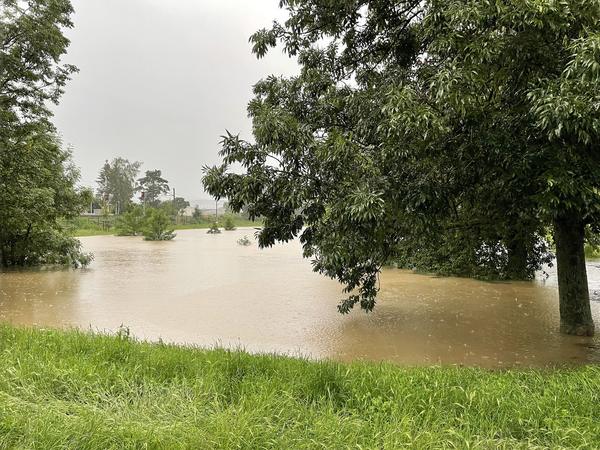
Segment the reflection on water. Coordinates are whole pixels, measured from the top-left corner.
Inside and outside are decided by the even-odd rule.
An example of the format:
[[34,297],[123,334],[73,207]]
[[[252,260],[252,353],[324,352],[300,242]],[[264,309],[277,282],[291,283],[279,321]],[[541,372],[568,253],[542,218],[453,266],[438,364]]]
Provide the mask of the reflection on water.
[[[335,307],[343,295],[337,283],[312,272],[310,262],[302,259],[298,242],[263,250],[236,245],[237,239],[254,231],[245,229],[210,236],[203,230],[180,231],[173,242],[146,242],[138,238],[103,236],[82,238],[85,249],[95,253],[95,262],[86,270],[0,272],[0,318],[13,324],[66,327],[71,326],[114,331],[122,324],[129,327],[134,335],[143,338],[206,345],[216,344],[241,346],[251,351],[274,351],[345,360],[358,359],[389,360],[404,364],[458,364],[497,367],[600,362],[600,339],[558,335],[558,312],[555,271],[544,281],[512,283],[486,283],[468,279],[431,277],[393,269],[382,272],[380,298],[375,311],[369,315],[357,310],[346,316],[339,315]],[[588,265],[591,292],[600,293],[600,263]],[[600,301],[592,303],[595,322],[600,328]]]

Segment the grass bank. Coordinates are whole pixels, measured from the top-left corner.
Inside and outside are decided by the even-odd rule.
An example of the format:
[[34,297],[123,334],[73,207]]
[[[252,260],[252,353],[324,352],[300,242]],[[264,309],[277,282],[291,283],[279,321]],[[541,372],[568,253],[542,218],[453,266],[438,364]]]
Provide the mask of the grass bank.
[[[200,222],[202,223],[196,223],[182,224],[174,225],[175,230],[196,229],[207,229],[213,224],[211,223]],[[234,221],[235,227],[262,227],[262,221],[253,221],[241,218],[235,218]],[[220,221],[220,228],[223,228],[223,221]]]
[[600,366],[545,371],[523,370],[496,372],[464,368],[400,368],[385,364],[314,362],[277,356],[254,356],[238,351],[208,350],[135,342],[126,337],[95,336],[79,332],[37,331],[4,326],[0,326],[0,448],[65,449],[150,448],[154,449],[271,448],[472,448],[596,448],[600,447]]
[[[79,237],[103,235],[113,235],[117,233],[115,226],[116,219],[113,215],[108,217],[80,217],[71,221],[68,225],[70,236]],[[207,229],[212,225],[212,220],[201,220],[203,221],[192,223],[185,223],[173,224],[174,230],[197,229]],[[262,221],[253,221],[239,217],[234,216],[233,220],[235,227],[261,227]],[[220,220],[220,227],[223,228],[223,220]]]
[[600,247],[589,244],[585,244],[585,254],[586,258],[593,259],[600,259]]

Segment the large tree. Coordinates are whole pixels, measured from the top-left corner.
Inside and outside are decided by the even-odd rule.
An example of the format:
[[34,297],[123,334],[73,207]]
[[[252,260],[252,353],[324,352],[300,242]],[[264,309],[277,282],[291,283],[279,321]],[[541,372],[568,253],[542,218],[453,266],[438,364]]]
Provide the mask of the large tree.
[[[434,265],[458,257],[458,267],[478,268],[512,277],[529,277],[549,256],[543,240],[547,227],[554,229],[559,277],[561,330],[573,334],[593,334],[583,252],[584,227],[598,225],[598,140],[600,131],[598,104],[600,3],[595,0],[527,0],[522,2],[354,0],[340,3],[321,0],[282,0],[290,19],[252,35],[253,51],[260,57],[278,43],[300,63],[300,75],[289,78],[270,77],[257,83],[248,110],[253,122],[253,143],[228,133],[223,139],[223,164],[206,170],[204,185],[216,197],[227,197],[234,211],[246,206],[250,214],[266,218],[258,240],[262,247],[300,235],[305,256],[314,258],[314,269],[343,282],[349,295],[339,307],[345,313],[358,303],[368,311],[374,307],[380,267],[398,258],[431,257]],[[227,169],[231,164],[240,163],[246,172],[239,174]],[[441,243],[444,251],[430,251]]]
[[100,171],[97,181],[98,187],[97,192],[99,197],[113,206],[114,210],[118,214],[126,210],[131,201],[135,191],[136,176],[142,163],[138,161],[130,162],[125,158],[117,157],[110,162],[107,160]]
[[67,235],[63,225],[64,219],[75,216],[91,198],[91,193],[75,189],[78,173],[70,161],[70,153],[63,149],[50,120],[49,103],[58,101],[69,75],[75,71],[75,67],[59,62],[69,43],[63,33],[64,29],[72,26],[70,19],[72,8],[69,0],[0,0],[0,265],[67,264],[85,264],[90,259],[80,252],[80,243]]
[[135,189],[141,193],[143,203],[156,208],[160,203],[160,197],[165,194],[169,193],[169,188],[168,181],[162,177],[162,173],[161,170],[152,170],[150,171],[146,171],[144,177],[138,179],[138,185]]
[[[600,2],[594,0],[555,2],[537,0],[522,2],[433,2],[423,21],[429,61],[437,70],[430,80],[430,98],[434,98],[437,110],[474,136],[486,129],[494,130],[480,146],[490,153],[495,135],[507,134],[509,138],[499,152],[503,160],[517,162],[495,168],[476,160],[500,181],[498,191],[502,197],[510,196],[531,206],[524,208],[519,205],[501,209],[510,217],[516,212],[553,228],[556,247],[562,332],[573,334],[593,334],[594,328],[589,301],[584,252],[584,234],[586,226],[598,226],[600,174],[598,139],[600,132],[598,83],[600,79],[600,55],[598,48],[600,25]],[[468,137],[461,139],[462,144],[474,140]]]

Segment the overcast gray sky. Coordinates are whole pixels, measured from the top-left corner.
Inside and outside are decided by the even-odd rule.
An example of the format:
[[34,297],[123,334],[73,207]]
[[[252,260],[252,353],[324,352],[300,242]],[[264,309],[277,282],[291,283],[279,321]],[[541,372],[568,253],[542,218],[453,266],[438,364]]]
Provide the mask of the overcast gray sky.
[[276,0],[72,0],[75,9],[74,28],[67,33],[72,42],[65,61],[77,65],[80,70],[68,84],[60,105],[55,110],[55,123],[65,143],[73,146],[74,158],[82,173],[81,184],[92,186],[103,161],[118,156],[144,162],[142,170],[160,169],[177,193],[195,202],[210,198],[201,188],[201,166],[218,162],[219,138],[226,129],[250,137],[251,125],[246,113],[253,83],[269,74],[288,75],[296,72],[296,63],[276,49],[259,61],[251,53],[248,38],[257,29],[270,25],[273,19],[283,17]]

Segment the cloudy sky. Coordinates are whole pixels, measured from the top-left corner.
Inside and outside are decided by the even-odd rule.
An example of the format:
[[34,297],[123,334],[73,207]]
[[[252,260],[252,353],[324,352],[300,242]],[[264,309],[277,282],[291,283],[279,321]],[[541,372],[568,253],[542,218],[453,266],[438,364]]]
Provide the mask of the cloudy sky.
[[250,122],[246,114],[246,104],[250,100],[252,84],[269,74],[288,75],[296,72],[296,63],[276,49],[260,61],[251,54],[248,39],[253,32],[283,17],[276,0],[72,0],[76,12],[73,18],[75,28],[67,32],[72,43],[65,61],[77,65],[80,70],[68,84],[60,105],[55,110],[55,123],[65,143],[73,147],[75,163],[81,168],[83,185],[94,186],[94,181],[103,162],[117,156],[144,162],[142,170],[160,169],[178,193],[196,203],[211,198],[201,190],[201,166],[218,162],[219,139],[226,129],[250,137]]

